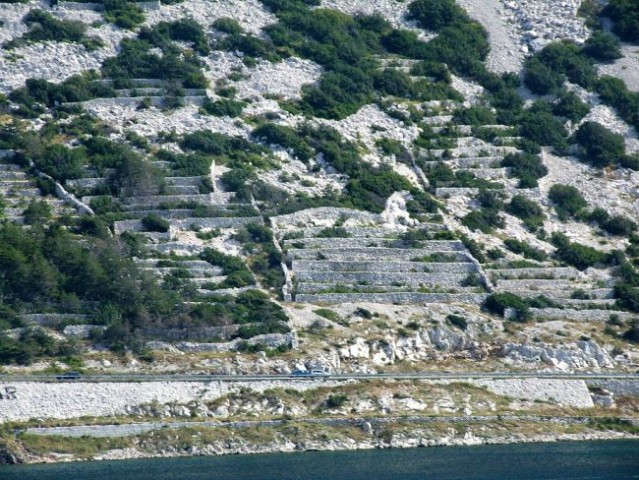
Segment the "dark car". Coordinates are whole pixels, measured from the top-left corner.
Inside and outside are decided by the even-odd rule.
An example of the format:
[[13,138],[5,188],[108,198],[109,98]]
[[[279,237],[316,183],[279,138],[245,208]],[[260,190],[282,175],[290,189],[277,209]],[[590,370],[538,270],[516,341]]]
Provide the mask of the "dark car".
[[73,372],[67,372],[57,376],[56,377],[57,380],[66,381],[72,381],[77,380],[81,378],[81,374],[79,372],[75,372],[71,371]]

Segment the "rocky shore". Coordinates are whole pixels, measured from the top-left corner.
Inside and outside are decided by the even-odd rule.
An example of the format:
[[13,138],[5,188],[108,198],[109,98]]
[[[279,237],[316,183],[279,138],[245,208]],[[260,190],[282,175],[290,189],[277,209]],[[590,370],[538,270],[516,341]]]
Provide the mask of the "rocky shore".
[[[271,432],[257,432],[265,441],[259,443],[234,432],[225,432],[227,437],[208,441],[206,431],[192,428],[181,430],[164,429],[156,434],[130,438],[120,448],[110,448],[89,456],[67,452],[34,452],[14,441],[9,445],[0,443],[0,463],[10,464],[29,463],[56,463],[74,461],[92,461],[220,455],[287,453],[311,451],[348,451],[395,448],[412,448],[560,442],[565,441],[581,441],[639,439],[638,433],[614,431],[597,431],[588,429],[575,433],[565,426],[563,431],[552,429],[547,424],[532,428],[530,424],[519,424],[507,422],[498,422],[493,424],[449,425],[442,429],[403,425],[395,430],[366,430],[371,424],[365,424],[357,431],[321,430],[306,430],[299,424],[292,423],[284,429],[278,428]],[[328,432],[332,433],[337,438],[325,438]],[[265,440],[271,433],[274,438]]]

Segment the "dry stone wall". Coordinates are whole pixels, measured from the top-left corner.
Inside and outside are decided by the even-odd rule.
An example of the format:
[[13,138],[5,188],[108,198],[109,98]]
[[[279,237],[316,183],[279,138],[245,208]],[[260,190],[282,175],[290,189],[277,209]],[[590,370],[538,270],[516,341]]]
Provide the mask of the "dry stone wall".
[[[209,402],[244,388],[259,392],[272,389],[291,389],[299,391],[340,385],[344,383],[329,379],[302,381],[284,379],[255,382],[242,381],[162,382],[63,383],[11,382],[0,383],[0,423],[11,421],[24,421],[32,419],[68,419],[86,417],[104,417],[126,415],[140,406],[155,403],[160,405],[173,404],[188,404],[192,402]],[[536,379],[480,380],[469,379],[468,382],[487,389],[494,393],[517,399],[549,401],[577,408],[591,408],[593,404],[585,381]],[[639,391],[639,383],[624,386],[625,391]],[[423,383],[447,384],[452,382],[440,381],[423,381]]]

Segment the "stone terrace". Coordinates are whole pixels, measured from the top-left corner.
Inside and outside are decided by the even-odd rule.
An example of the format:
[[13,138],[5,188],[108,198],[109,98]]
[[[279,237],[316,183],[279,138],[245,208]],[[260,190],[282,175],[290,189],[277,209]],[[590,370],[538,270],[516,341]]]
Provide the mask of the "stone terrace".
[[[298,302],[327,303],[370,301],[381,303],[412,303],[450,301],[480,303],[485,296],[480,280],[483,274],[478,264],[459,240],[423,240],[410,245],[401,239],[397,228],[385,228],[381,226],[353,226],[340,227],[338,232],[343,237],[326,237],[322,227],[301,228],[294,230],[280,230],[277,235],[281,246],[286,255],[286,263],[292,290],[290,299]],[[423,224],[418,227],[432,237],[444,228],[438,224]]]

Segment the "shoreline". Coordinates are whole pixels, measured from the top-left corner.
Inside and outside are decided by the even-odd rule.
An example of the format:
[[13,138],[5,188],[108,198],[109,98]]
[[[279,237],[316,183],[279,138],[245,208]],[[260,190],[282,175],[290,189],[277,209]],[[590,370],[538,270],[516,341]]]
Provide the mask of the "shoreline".
[[[531,424],[460,424],[448,429],[445,434],[433,435],[421,428],[401,429],[406,425],[394,425],[398,429],[391,433],[384,431],[366,435],[342,435],[342,438],[328,439],[317,438],[313,431],[302,432],[293,440],[281,437],[276,440],[252,443],[229,431],[222,438],[209,442],[192,441],[186,445],[179,435],[192,438],[212,433],[198,427],[173,429],[167,428],[145,435],[126,437],[129,446],[107,449],[89,456],[81,456],[77,454],[48,452],[32,453],[16,440],[14,452],[9,445],[4,453],[0,448],[0,464],[49,464],[85,461],[94,462],[120,460],[171,458],[180,458],[204,456],[270,454],[319,451],[324,452],[445,447],[570,442],[629,440],[639,440],[639,433],[608,430],[604,431],[588,430],[581,432],[568,433],[570,425],[564,425],[566,432],[524,434]],[[281,433],[272,427],[262,427],[261,436]],[[292,421],[286,428],[298,429],[303,426]],[[75,439],[79,443],[87,441],[89,437],[80,437]],[[156,448],[148,441],[154,437]],[[478,436],[474,431],[481,431],[483,436]],[[49,437],[59,441],[62,437]],[[510,433],[502,434],[500,429]],[[170,438],[175,441],[166,443]]]

